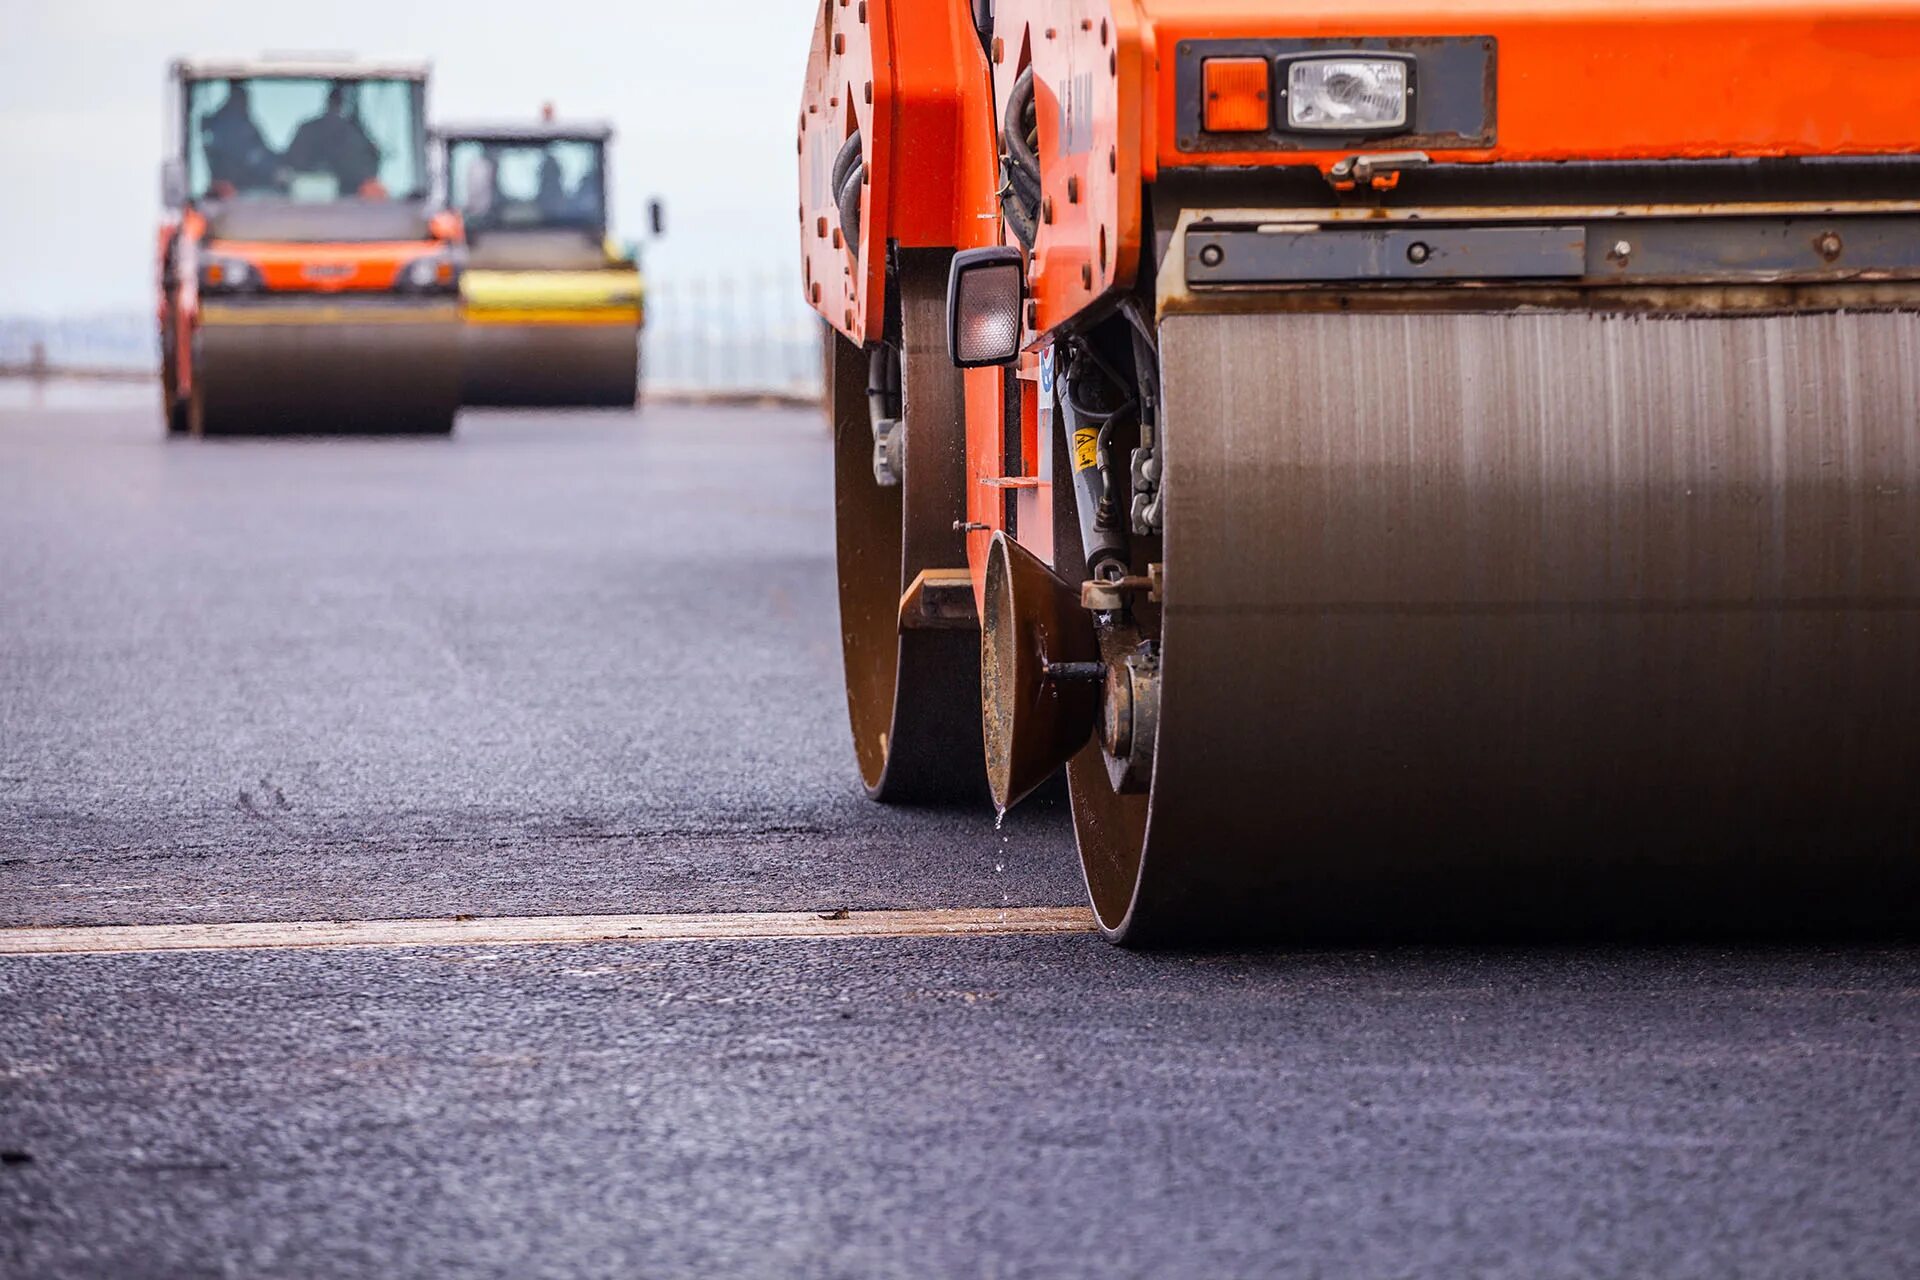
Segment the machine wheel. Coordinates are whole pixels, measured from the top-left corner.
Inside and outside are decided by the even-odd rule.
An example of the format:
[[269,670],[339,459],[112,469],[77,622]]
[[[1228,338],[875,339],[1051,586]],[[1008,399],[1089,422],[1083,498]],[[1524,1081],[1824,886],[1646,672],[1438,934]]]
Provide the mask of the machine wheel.
[[204,366],[197,357],[201,354],[196,350],[195,355],[193,384],[185,402],[185,419],[186,433],[196,438],[201,438],[220,433],[220,425],[209,413],[204,387],[205,381]]
[[976,627],[902,627],[902,597],[924,570],[961,570],[967,565],[964,535],[954,527],[964,514],[964,419],[961,377],[946,353],[944,323],[948,254],[903,253],[898,275],[904,447],[899,485],[883,485],[875,479],[874,436],[868,401],[869,355],[830,329],[827,357],[829,409],[834,435],[837,549],[841,624],[849,716],[862,780],[869,795],[882,802],[935,804],[977,801],[985,795],[979,695],[979,641]]
[[450,411],[443,414],[435,413],[397,423],[391,428],[391,434],[430,436],[448,436],[454,432],[457,419],[457,411]]
[[161,366],[163,418],[167,435],[185,435],[189,428],[189,406],[178,394],[177,348],[171,334],[172,328],[170,324],[161,331]]
[[[1920,387],[1892,355],[1920,337],[1920,317],[1864,313],[1642,322],[1631,316],[1178,316],[1161,325],[1165,516],[1158,620],[1135,633],[1157,641],[1150,768],[1122,786],[1098,731],[1067,765],[1076,837],[1095,914],[1109,938],[1129,945],[1486,938],[1913,932],[1920,902],[1920,667],[1920,565],[1905,552],[1920,538]],[[1340,396],[1355,348],[1386,368],[1425,368],[1426,380]],[[1101,631],[1110,727],[1117,646]],[[1768,452],[1769,422],[1795,425],[1784,456]],[[1607,453],[1626,439],[1645,449],[1626,466]],[[1716,371],[1711,395],[1696,391],[1701,367]],[[1085,572],[1062,555],[1060,580]]]

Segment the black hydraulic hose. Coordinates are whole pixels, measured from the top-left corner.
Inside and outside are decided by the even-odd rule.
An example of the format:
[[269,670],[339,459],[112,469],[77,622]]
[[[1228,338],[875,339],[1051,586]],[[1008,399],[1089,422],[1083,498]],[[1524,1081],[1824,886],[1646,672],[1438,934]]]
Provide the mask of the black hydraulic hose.
[[836,155],[830,175],[830,186],[834,194],[841,232],[850,252],[858,253],[860,229],[860,196],[866,173],[862,155],[862,140],[860,132],[856,130],[848,138]]
[[1042,194],[1032,67],[1020,73],[1009,96],[1002,133],[1003,215],[1016,238],[1029,249],[1035,241]]
[[862,141],[860,132],[856,130],[849,135],[837,153],[831,168],[830,189],[837,195],[843,187],[847,176],[862,155]]

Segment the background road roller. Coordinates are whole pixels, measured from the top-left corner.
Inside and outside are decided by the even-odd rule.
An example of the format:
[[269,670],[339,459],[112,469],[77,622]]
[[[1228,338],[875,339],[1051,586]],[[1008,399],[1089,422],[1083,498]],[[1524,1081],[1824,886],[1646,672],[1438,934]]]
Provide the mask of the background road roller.
[[829,326],[843,632],[850,714],[864,783],[880,800],[1019,799],[1064,765],[1084,873],[1101,927],[1126,943],[1912,928],[1920,917],[1920,76],[1920,3],[1247,3],[1243,0],[830,1],[821,5],[799,118],[800,227],[807,297]]
[[159,236],[159,315],[166,419],[171,432],[374,431],[448,432],[460,397],[458,282],[462,261],[458,219],[433,207],[426,145],[424,64],[311,59],[176,60],[169,75],[168,157],[162,168],[166,217]]
[[[555,122],[549,114],[538,123],[519,125],[448,125],[437,130],[445,154],[452,202],[464,219],[470,263],[462,285],[465,357],[464,399],[469,405],[634,406],[640,375],[639,338],[644,318],[644,287],[636,252],[610,240],[607,165],[613,130],[605,124]],[[658,202],[649,209],[655,235],[663,229]]]

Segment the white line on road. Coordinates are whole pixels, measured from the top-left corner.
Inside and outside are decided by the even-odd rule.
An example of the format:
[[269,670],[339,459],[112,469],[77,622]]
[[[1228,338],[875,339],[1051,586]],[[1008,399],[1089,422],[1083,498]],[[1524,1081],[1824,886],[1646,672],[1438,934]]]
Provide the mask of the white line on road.
[[142,953],[146,952],[374,947],[379,948],[540,945],[617,941],[631,942],[870,938],[946,938],[1089,933],[1095,929],[1090,910],[1080,907],[1026,907],[1022,908],[425,918],[357,921],[321,921],[0,928],[0,956]]

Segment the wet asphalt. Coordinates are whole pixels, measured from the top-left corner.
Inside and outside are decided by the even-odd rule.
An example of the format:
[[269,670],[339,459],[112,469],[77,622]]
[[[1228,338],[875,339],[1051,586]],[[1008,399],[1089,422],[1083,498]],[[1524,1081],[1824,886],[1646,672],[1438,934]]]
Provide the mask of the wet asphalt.
[[[0,958],[0,1276],[1910,1276],[1920,1272],[1920,951],[1890,945],[1345,951],[1134,956],[1086,936]],[[1076,904],[1082,896],[1062,804],[991,813],[884,810],[859,795],[839,702],[827,435],[810,411],[656,406],[628,415],[468,415],[453,440],[167,442],[145,388],[0,388],[0,926],[622,912]]]

